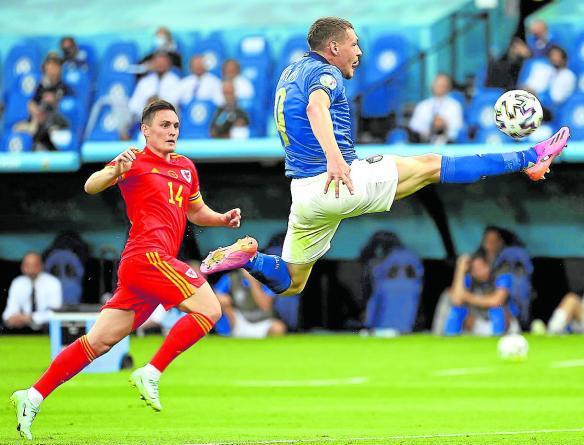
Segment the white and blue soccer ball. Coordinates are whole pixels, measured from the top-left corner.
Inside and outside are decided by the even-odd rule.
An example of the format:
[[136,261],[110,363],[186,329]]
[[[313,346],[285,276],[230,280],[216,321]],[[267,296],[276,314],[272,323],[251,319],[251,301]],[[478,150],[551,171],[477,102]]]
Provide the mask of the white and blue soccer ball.
[[499,97],[494,106],[495,116],[495,123],[499,130],[511,137],[515,139],[521,139],[531,134],[541,125],[543,117],[543,112],[542,107],[538,99],[532,93],[522,90],[512,90],[506,92]]
[[529,347],[527,340],[521,334],[507,334],[500,338],[497,346],[499,357],[506,361],[523,361],[527,358]]

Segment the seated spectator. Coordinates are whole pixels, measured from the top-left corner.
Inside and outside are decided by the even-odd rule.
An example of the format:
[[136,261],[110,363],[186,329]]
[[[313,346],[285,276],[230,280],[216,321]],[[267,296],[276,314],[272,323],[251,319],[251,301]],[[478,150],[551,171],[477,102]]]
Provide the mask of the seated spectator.
[[180,103],[184,106],[194,99],[212,101],[217,107],[224,103],[221,80],[213,74],[207,71],[204,61],[203,55],[195,55],[191,58],[189,67],[191,74],[181,80],[180,89]]
[[180,79],[178,75],[171,70],[171,60],[168,54],[162,50],[154,54],[151,60],[151,64],[152,71],[140,79],[137,84],[133,94],[129,101],[129,107],[131,115],[131,119],[120,135],[123,140],[128,140],[131,136],[131,127],[138,123],[143,109],[149,102],[155,99],[163,99],[175,105],[179,104],[180,83]]
[[233,82],[235,89],[235,95],[239,101],[253,99],[255,93],[253,85],[249,79],[240,74],[240,64],[234,59],[228,59],[223,63],[222,70],[222,81],[229,81]]
[[85,56],[80,53],[79,49],[75,40],[72,36],[64,36],[60,41],[60,49],[62,54],[63,64],[63,68],[67,69],[87,71],[89,70],[89,66]]
[[59,280],[50,274],[43,271],[43,263],[40,255],[35,252],[29,252],[24,257],[21,264],[22,275],[15,278],[10,285],[6,307],[2,317],[5,327],[9,329],[27,329],[40,330],[47,325],[51,311],[59,308],[62,304],[62,288]]
[[276,318],[272,310],[275,296],[268,288],[257,281],[246,270],[237,270],[223,276],[217,283],[214,288],[221,305],[224,316],[228,319],[231,330],[231,336],[238,338],[264,338],[268,336],[278,336],[286,334],[287,328],[284,323]]
[[62,61],[56,53],[49,53],[43,63],[42,68],[43,75],[32,99],[28,104],[28,108],[30,115],[28,120],[16,123],[13,130],[29,133],[33,136],[33,150],[57,150],[53,140],[53,134],[55,131],[65,129],[69,127],[68,121],[58,112],[60,99],[64,96],[72,94],[71,90],[66,86],[61,77],[62,71]]
[[424,100],[416,105],[411,119],[409,124],[409,128],[413,133],[413,142],[441,143],[454,142],[457,138],[463,126],[463,112],[461,104],[455,99],[448,95],[452,88],[450,77],[444,74],[438,74],[434,80],[432,87],[432,97]]
[[225,99],[224,105],[218,108],[215,113],[211,122],[211,137],[218,138],[245,139],[249,137],[249,118],[247,112],[238,106],[234,88],[234,83],[226,80],[223,84],[223,95]]
[[527,40],[529,45],[529,49],[531,52],[531,56],[535,58],[542,57],[546,57],[552,45],[552,43],[549,36],[547,24],[541,20],[534,20],[531,24],[529,30],[530,35]]
[[520,38],[514,38],[511,43],[506,53],[499,59],[489,61],[485,83],[484,87],[501,88],[507,90],[511,90],[516,88],[518,76],[525,60],[531,56],[531,52],[527,45]]
[[168,28],[164,27],[159,27],[156,31],[154,37],[153,51],[147,55],[139,62],[145,73],[153,69],[150,64],[154,56],[160,51],[167,53],[171,62],[171,66],[175,66],[178,70],[182,70],[182,58],[180,54],[176,43],[173,38],[172,34]]
[[575,293],[571,292],[564,296],[557,308],[554,311],[548,323],[547,329],[550,334],[563,334],[569,332],[580,333],[584,333],[584,309],[583,298]]
[[464,330],[479,335],[501,335],[509,329],[511,318],[507,305],[508,298],[511,291],[512,281],[510,274],[502,274],[495,277],[484,250],[480,249],[471,257],[463,255],[458,259],[450,292],[452,307],[444,328],[444,335],[460,335]]
[[559,106],[565,102],[575,91],[577,86],[577,76],[567,67],[568,59],[567,52],[558,46],[552,45],[549,50],[547,56],[547,61],[536,62],[533,66],[527,79],[524,88],[539,96],[544,108],[544,120],[552,120],[551,109]]

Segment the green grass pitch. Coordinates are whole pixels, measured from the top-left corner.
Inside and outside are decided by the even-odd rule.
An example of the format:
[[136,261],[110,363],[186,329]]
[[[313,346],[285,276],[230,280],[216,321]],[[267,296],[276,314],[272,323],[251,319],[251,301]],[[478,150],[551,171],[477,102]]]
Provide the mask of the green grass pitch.
[[[505,363],[497,358],[495,338],[441,338],[419,335],[390,339],[363,338],[349,335],[327,336],[297,336],[259,341],[209,337],[187,352],[168,368],[161,382],[161,399],[164,409],[160,414],[149,411],[128,383],[129,371],[110,374],[81,374],[60,388],[45,402],[33,428],[37,444],[184,444],[252,442],[306,444],[584,444],[584,336],[528,337],[531,352],[525,363]],[[47,337],[5,337],[0,338],[0,444],[22,443],[15,430],[14,413],[7,400],[13,390],[29,386],[48,364],[49,346]],[[131,351],[138,365],[147,361],[160,343],[160,336],[131,339]]]

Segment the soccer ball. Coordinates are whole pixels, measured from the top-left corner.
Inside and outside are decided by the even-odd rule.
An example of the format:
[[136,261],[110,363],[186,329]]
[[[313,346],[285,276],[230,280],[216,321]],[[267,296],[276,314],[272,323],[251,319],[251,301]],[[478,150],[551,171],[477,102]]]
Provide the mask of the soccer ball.
[[509,334],[502,337],[499,341],[497,346],[499,357],[507,361],[522,361],[526,359],[529,349],[527,340],[522,335],[516,334]]
[[534,132],[541,124],[543,117],[543,111],[540,103],[534,95],[524,90],[510,90],[501,95],[494,106],[496,126],[504,133],[516,139],[520,139],[525,137]]

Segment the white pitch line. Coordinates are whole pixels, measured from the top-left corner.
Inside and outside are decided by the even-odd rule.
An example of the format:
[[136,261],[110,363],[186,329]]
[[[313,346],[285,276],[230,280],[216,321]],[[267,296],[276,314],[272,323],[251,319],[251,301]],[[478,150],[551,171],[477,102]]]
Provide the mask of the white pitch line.
[[571,429],[546,429],[534,430],[512,431],[484,432],[472,432],[462,433],[440,434],[411,435],[376,437],[333,438],[294,439],[255,441],[221,442],[196,443],[186,444],[184,445],[258,445],[281,444],[305,444],[318,442],[361,441],[376,441],[399,440],[426,439],[452,438],[463,437],[492,436],[508,436],[538,434],[580,432],[584,432],[584,428],[573,428]]
[[438,377],[456,376],[469,375],[486,374],[485,373],[493,372],[491,368],[486,368],[469,368],[449,369],[441,370],[433,372],[432,375]]
[[579,367],[583,367],[584,365],[584,359],[575,359],[577,360],[573,360],[561,361],[555,362],[550,365],[550,368],[562,368]]
[[246,387],[321,387],[332,386],[355,385],[363,384],[368,382],[368,378],[364,377],[349,377],[351,378],[339,379],[304,380],[252,380],[236,381],[234,385]]

